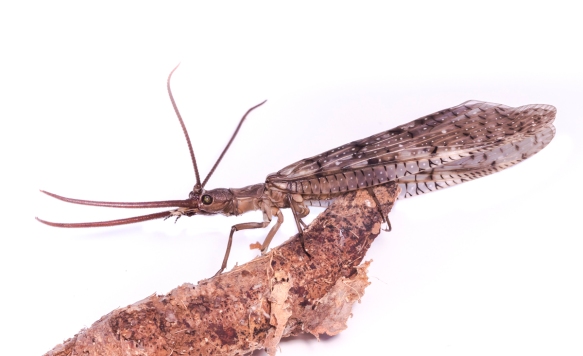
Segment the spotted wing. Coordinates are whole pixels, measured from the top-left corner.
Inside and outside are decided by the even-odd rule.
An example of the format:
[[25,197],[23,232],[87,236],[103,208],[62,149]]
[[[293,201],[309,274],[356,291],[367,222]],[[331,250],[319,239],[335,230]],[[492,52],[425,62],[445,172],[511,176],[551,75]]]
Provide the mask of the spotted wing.
[[380,184],[427,172],[451,163],[449,170],[453,173],[455,162],[468,157],[478,157],[480,153],[493,152],[495,148],[517,144],[551,126],[557,110],[551,105],[530,105],[514,108],[499,104],[476,101],[469,101],[457,106],[434,113],[395,128],[336,148],[292,164],[267,177],[267,182],[276,188],[288,192],[315,196],[332,194]]
[[540,151],[553,139],[556,130],[550,123],[541,130],[519,142],[508,143],[489,151],[469,156],[420,173],[403,177],[396,180],[401,188],[399,199],[415,196],[462,183],[494,173],[510,167],[526,159]]

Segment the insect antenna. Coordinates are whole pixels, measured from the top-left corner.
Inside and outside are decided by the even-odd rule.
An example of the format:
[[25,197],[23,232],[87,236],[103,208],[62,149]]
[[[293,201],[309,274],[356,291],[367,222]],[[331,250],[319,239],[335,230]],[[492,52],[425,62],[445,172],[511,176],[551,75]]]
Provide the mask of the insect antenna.
[[167,80],[167,90],[173,107],[182,128],[189,150],[196,177],[196,183],[193,189],[193,193],[200,193],[204,184],[201,187],[200,181],[200,177],[193,149],[186,126],[185,125],[173,96],[170,84],[171,78],[176,69],[180,66],[180,62],[170,73]]
[[175,112],[179,121],[186,139],[194,169],[196,178],[196,182],[191,195],[199,195],[202,191],[202,189],[206,184],[214,172],[234,140],[247,116],[252,111],[266,102],[266,100],[254,106],[247,111],[241,119],[235,131],[223,151],[206,177],[201,185],[200,178],[195,156],[188,132],[180,113],[171,90],[170,81],[173,74],[180,64],[180,62],[170,73],[167,82],[167,90]]
[[99,227],[113,226],[120,225],[129,224],[151,220],[168,217],[170,216],[170,211],[166,211],[162,212],[139,216],[134,217],[115,220],[106,221],[98,222],[74,223],[59,223],[51,222],[35,217],[36,220],[44,224],[55,227],[68,228],[76,228]]
[[191,142],[186,127],[179,111],[171,90],[170,83],[173,74],[180,64],[178,64],[170,73],[167,80],[167,88],[171,102],[181,126],[189,148],[190,154],[196,177],[196,183],[188,199],[182,200],[153,201],[149,202],[109,202],[86,200],[69,198],[45,191],[39,190],[43,193],[60,200],[70,203],[93,206],[121,208],[149,208],[172,207],[180,209],[115,220],[96,222],[70,223],[59,223],[51,222],[35,217],[40,222],[50,226],[67,228],[101,227],[128,224],[173,216],[204,214],[206,213],[198,209],[198,196],[229,148],[246,118],[249,113],[266,102],[266,100],[248,110],[242,118],[228,143],[202,184],[201,184],[199,172]]
[[208,181],[227,151],[234,140],[240,129],[242,125],[249,113],[258,107],[264,104],[268,100],[264,100],[264,101],[254,106],[247,111],[241,119],[232,136],[221,154],[208,174],[204,180],[202,184],[201,188],[205,186]]
[[[85,200],[64,197],[59,195],[42,190],[39,190],[43,193],[57,199],[70,203],[83,205],[107,207],[122,208],[152,208],[167,207],[194,208],[192,199],[180,200],[157,201],[147,202],[109,202]],[[172,215],[173,211],[165,211],[156,213],[115,220],[96,222],[70,223],[59,223],[51,222],[35,217],[36,220],[47,225],[55,227],[70,228],[102,227],[129,224],[150,220],[168,217]]]

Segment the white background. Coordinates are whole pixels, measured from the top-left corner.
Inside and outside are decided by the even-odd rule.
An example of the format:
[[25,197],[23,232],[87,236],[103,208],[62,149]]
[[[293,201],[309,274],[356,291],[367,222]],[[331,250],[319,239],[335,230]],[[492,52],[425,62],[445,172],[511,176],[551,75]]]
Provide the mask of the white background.
[[[354,309],[346,331],[335,337],[296,337],[281,342],[282,355],[351,355],[376,354],[405,355],[579,355],[583,353],[583,246],[580,199],[583,80],[580,11],[558,2],[393,2],[315,3],[227,2],[211,6],[173,2],[153,4],[100,1],[90,5],[78,2],[20,2],[18,7],[0,6],[0,117],[2,228],[0,243],[0,346],[4,355],[40,355],[117,307],[123,307],[155,293],[163,294],[185,282],[194,283],[215,273],[221,262],[231,224],[261,219],[258,212],[237,218],[195,217],[99,229],[63,230],[37,224],[35,216],[59,222],[90,221],[125,217],[147,212],[75,206],[39,194],[39,188],[67,196],[95,200],[136,201],[186,198],[195,183],[188,151],[166,93],[166,76],[179,61],[183,63],[174,75],[173,90],[190,132],[203,176],[208,172],[245,110],[267,98],[268,102],[252,114],[206,188],[237,187],[263,182],[266,176],[290,163],[470,99],[489,101],[515,106],[540,102],[557,106],[556,137],[544,151],[508,171],[436,193],[397,202],[391,215],[394,232],[381,234],[369,252],[371,285]],[[229,267],[257,256],[247,245],[263,238],[268,231],[237,232]],[[274,240],[274,247],[296,232],[289,212],[285,212],[286,222]]]

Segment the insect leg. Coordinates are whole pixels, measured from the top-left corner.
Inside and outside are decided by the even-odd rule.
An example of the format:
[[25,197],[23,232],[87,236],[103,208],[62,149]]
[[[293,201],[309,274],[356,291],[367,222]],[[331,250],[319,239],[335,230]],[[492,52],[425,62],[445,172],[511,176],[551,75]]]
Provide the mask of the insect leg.
[[305,229],[307,228],[307,224],[304,223],[302,219],[299,219],[299,221],[303,228]]
[[290,209],[291,209],[295,220],[299,235],[302,247],[307,256],[311,258],[311,256],[308,252],[305,247],[305,241],[302,228],[300,225],[300,223],[306,226],[301,220],[298,216],[298,214],[294,205],[290,194],[286,194],[290,205]]
[[388,229],[384,229],[384,231],[390,232],[392,229],[392,227],[387,214],[386,218],[383,212],[381,205],[376,196],[372,188],[373,187],[368,187],[367,189],[369,193],[375,202],[375,203],[383,221],[383,222],[387,223]]
[[231,248],[232,244],[233,235],[235,231],[243,230],[245,229],[249,229],[264,228],[269,225],[270,221],[266,221],[261,223],[244,223],[233,225],[230,233],[226,251],[224,257],[221,267],[215,276],[220,275],[226,267]]
[[277,217],[277,221],[276,222],[269,232],[264,241],[261,247],[261,251],[263,255],[268,248],[270,243],[284,220],[282,212],[278,209],[276,213]]

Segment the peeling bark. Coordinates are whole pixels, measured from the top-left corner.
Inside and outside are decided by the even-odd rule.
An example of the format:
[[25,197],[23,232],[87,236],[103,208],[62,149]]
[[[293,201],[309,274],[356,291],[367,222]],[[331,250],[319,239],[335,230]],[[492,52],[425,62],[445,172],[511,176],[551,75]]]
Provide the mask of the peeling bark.
[[[335,335],[345,329],[354,302],[359,301],[369,283],[366,274],[368,262],[359,266],[372,242],[380,232],[382,220],[374,201],[366,190],[358,190],[341,196],[311,223],[304,233],[307,249],[311,255],[311,259],[304,253],[297,235],[268,253],[217,277],[201,281],[196,285],[186,283],[165,295],[153,295],[124,308],[116,309],[49,352],[46,356],[101,355],[240,355],[262,348],[273,356],[281,338],[308,332],[317,337],[322,334]],[[375,187],[374,191],[385,214],[389,212],[398,194],[398,187],[393,183]]]

